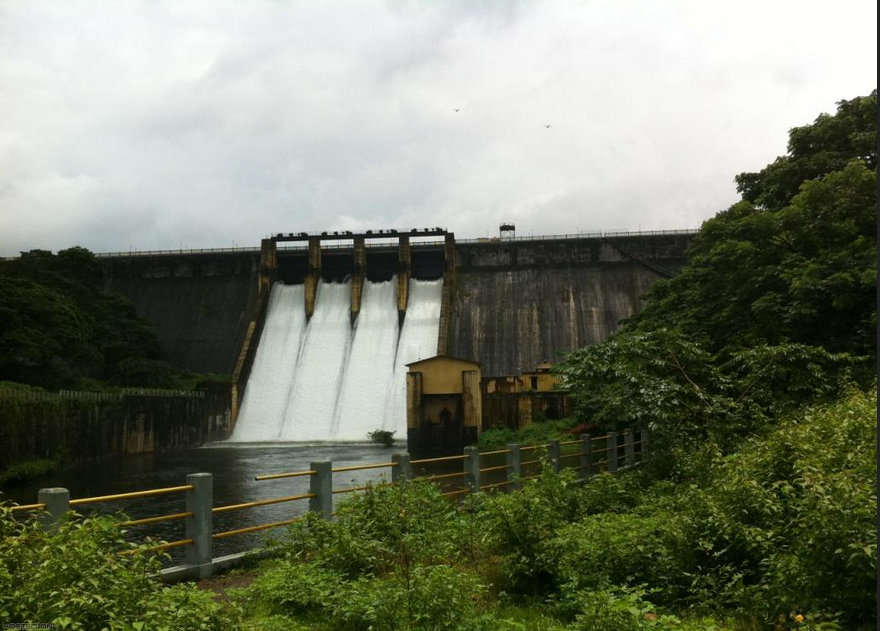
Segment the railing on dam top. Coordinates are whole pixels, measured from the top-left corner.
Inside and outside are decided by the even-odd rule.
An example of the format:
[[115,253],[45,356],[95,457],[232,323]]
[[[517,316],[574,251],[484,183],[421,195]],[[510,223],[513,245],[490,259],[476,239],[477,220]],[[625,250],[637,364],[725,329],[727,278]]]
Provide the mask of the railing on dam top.
[[[608,231],[581,231],[574,233],[547,235],[535,235],[508,237],[486,237],[455,239],[455,244],[464,244],[564,240],[625,237],[691,235],[698,233],[700,229],[672,229],[668,230]],[[233,247],[225,248],[174,249],[158,250],[135,250],[95,253],[96,257],[107,258],[120,257],[163,256],[189,254],[261,253],[260,247]],[[410,247],[426,246],[437,247],[446,244],[443,240],[411,240]],[[387,241],[379,240],[364,243],[366,248],[396,247],[397,241],[391,239]],[[278,251],[291,250],[308,250],[308,242],[296,243],[292,242],[284,246],[278,246]],[[348,249],[353,247],[351,243],[336,244],[322,243],[321,250]],[[13,260],[18,257],[8,257],[7,260]]]
[[493,243],[537,241],[566,240],[626,237],[657,236],[693,235],[698,233],[700,229],[679,229],[675,230],[629,231],[613,231],[583,232],[549,235],[533,235],[513,237],[488,237],[461,239],[455,239],[456,244]]
[[[213,507],[213,476],[209,473],[188,474],[184,485],[70,500],[69,490],[62,488],[40,489],[36,503],[12,506],[12,512],[43,511],[39,518],[45,528],[50,529],[72,508],[84,505],[178,493],[185,493],[185,511],[118,522],[119,527],[138,526],[170,521],[185,521],[183,538],[149,546],[148,550],[161,551],[181,547],[185,548],[184,564],[162,570],[165,580],[208,577],[219,569],[233,564],[253,551],[218,557],[213,556],[212,543],[217,540],[287,526],[304,518],[302,513],[287,519],[216,532],[213,528],[213,515],[275,504],[308,500],[308,510],[329,519],[333,517],[334,496],[362,491],[375,484],[397,484],[417,477],[438,484],[443,495],[452,498],[475,492],[521,488],[524,482],[539,476],[546,465],[556,472],[566,468],[577,470],[580,481],[602,472],[615,473],[631,469],[645,462],[648,456],[648,433],[625,430],[596,437],[586,434],[569,441],[553,440],[546,444],[525,446],[510,444],[503,449],[481,452],[475,447],[466,447],[463,454],[433,458],[411,459],[407,453],[397,453],[387,462],[333,468],[331,461],[312,461],[308,470],[265,474],[254,477],[260,482],[305,477],[309,480],[309,492]],[[369,469],[390,469],[392,480],[382,479],[368,484],[334,488],[333,475]],[[462,464],[458,471],[428,473],[428,468],[455,466],[457,462]]]
[[[533,235],[514,237],[487,237],[455,239],[455,243],[461,244],[508,242],[539,241],[596,238],[678,235],[692,235],[698,233],[700,229],[673,229],[675,230],[606,231],[582,232],[551,235]],[[232,247],[230,248],[209,248],[115,251],[93,253],[100,258],[156,256],[238,253],[261,253],[261,247]],[[444,246],[444,240],[417,241],[412,239],[409,244],[414,247],[423,246]],[[308,250],[308,243],[292,243],[284,246],[279,246],[277,250]],[[364,247],[394,247],[396,242],[367,242]],[[352,244],[322,244],[322,249],[342,249],[351,248]],[[12,261],[21,257],[0,257],[0,260]]]

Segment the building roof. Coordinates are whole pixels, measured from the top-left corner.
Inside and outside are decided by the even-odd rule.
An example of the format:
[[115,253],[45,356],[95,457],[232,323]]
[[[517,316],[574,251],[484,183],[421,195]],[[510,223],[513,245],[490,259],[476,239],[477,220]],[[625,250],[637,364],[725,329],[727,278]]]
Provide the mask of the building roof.
[[537,365],[535,369],[530,371],[524,371],[520,374],[526,375],[543,374],[552,372],[553,364],[545,359],[544,361]]
[[471,360],[454,357],[442,354],[435,356],[415,361],[416,362],[407,363],[406,366],[409,367],[424,363],[438,360],[443,359],[457,361],[479,366],[482,366],[482,363]]

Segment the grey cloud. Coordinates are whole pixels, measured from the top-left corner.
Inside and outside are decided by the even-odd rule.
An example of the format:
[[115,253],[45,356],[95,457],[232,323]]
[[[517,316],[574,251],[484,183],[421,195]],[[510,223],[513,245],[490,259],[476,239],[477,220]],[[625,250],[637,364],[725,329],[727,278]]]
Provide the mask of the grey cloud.
[[[520,234],[585,230],[690,228],[736,200],[733,175],[761,167],[785,150],[787,130],[870,88],[876,77],[875,44],[876,5],[844,8],[830,16],[815,6],[789,2],[789,13],[746,0],[735,13],[681,0],[660,8],[633,2],[358,2],[141,2],[114,4],[47,0],[0,6],[0,256],[35,247],[63,248],[76,243],[98,250],[256,245],[269,232],[442,224],[462,237],[494,235],[501,218],[515,219]],[[821,52],[811,52],[820,34],[827,43]],[[754,41],[753,32],[776,37]]]

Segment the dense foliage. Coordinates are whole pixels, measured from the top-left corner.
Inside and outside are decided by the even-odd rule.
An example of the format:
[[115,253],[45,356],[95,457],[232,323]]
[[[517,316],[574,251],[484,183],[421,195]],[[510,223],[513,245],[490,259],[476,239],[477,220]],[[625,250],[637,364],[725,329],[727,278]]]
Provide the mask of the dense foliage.
[[93,254],[80,246],[53,253],[40,250],[24,252],[20,258],[0,264],[0,379],[28,384],[54,390],[61,388],[99,389],[104,383],[119,386],[160,387],[177,387],[184,375],[161,360],[157,335],[151,324],[137,314],[133,303],[120,295],[103,291],[104,269]]
[[0,624],[42,623],[53,624],[53,628],[88,631],[103,629],[116,631],[202,629],[209,631],[233,628],[238,617],[238,609],[231,605],[223,607],[213,601],[211,594],[186,585],[165,588],[156,574],[161,565],[157,556],[126,542],[115,518],[108,516],[84,519],[74,515],[62,521],[55,532],[45,532],[35,520],[17,521],[6,506],[0,506]]
[[646,307],[630,324],[641,331],[673,328],[710,352],[723,356],[754,345],[796,343],[821,347],[829,351],[876,356],[876,329],[877,91],[868,96],[840,102],[836,116],[822,115],[811,125],[790,131],[789,152],[758,173],[742,174],[736,179],[744,200],[705,223],[688,253],[689,263],[674,278],[657,283],[647,297]]
[[767,435],[750,439],[738,453],[722,456],[708,443],[680,458],[676,484],[637,472],[613,476],[604,473],[582,485],[570,469],[556,474],[549,468],[517,492],[475,495],[457,508],[433,486],[419,481],[402,487],[376,486],[342,504],[333,523],[312,515],[291,527],[280,547],[282,555],[240,595],[246,607],[246,623],[256,628],[338,630],[383,629],[545,629],[549,630],[728,629],[873,629],[875,624],[876,543],[875,538],[876,394],[854,390],[835,403],[810,407],[779,422]]
[[[877,93],[840,103],[837,113],[791,131],[788,153],[761,171],[736,177],[743,200],[704,224],[689,251],[689,261],[677,277],[657,283],[647,297],[646,308],[603,344],[571,352],[557,368],[576,400],[577,418],[608,429],[630,425],[653,430],[652,475],[673,483],[674,495],[644,500],[634,512],[585,519],[563,530],[551,548],[567,560],[556,569],[574,585],[598,591],[606,587],[594,577],[604,571],[607,585],[646,583],[652,602],[716,606],[754,620],[755,629],[788,611],[820,611],[827,627],[836,619],[846,628],[872,627],[875,620],[876,394],[866,398],[859,390],[876,390],[876,316]],[[650,560],[647,566],[629,557],[632,543]]]
[[576,400],[579,419],[604,426],[633,425],[655,430],[661,452],[676,444],[709,440],[726,451],[736,448],[737,442],[805,404],[835,399],[850,383],[869,388],[876,376],[876,179],[877,92],[839,104],[837,115],[822,115],[811,125],[790,131],[789,153],[758,173],[742,174],[736,178],[744,199],[704,224],[689,250],[689,261],[677,276],[657,283],[648,295],[645,309],[629,321],[606,343],[572,352],[558,367]]
[[478,437],[478,444],[481,451],[486,451],[505,448],[507,444],[514,443],[525,445],[545,444],[552,439],[558,439],[574,426],[575,422],[573,418],[567,418],[558,420],[544,420],[533,422],[518,430],[507,428],[500,428],[483,430]]
[[735,449],[743,438],[764,429],[776,419],[807,404],[832,400],[854,382],[856,375],[864,375],[871,360],[842,353],[831,353],[820,347],[797,344],[763,345],[734,351],[726,360],[712,355],[677,330],[660,329],[647,332],[624,330],[605,343],[576,350],[558,368],[576,399],[576,414],[606,429],[629,427],[652,430],[657,451],[653,466],[660,468],[669,464],[666,457],[674,446],[697,445],[710,441],[726,452]]

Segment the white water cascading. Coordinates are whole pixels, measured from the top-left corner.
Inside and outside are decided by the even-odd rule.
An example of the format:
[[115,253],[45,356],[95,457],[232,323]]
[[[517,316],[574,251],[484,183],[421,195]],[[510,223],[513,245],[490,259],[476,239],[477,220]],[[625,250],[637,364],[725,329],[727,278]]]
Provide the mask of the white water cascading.
[[238,421],[230,441],[239,442],[254,442],[275,441],[279,438],[282,428],[291,386],[290,370],[281,370],[280,367],[292,367],[297,365],[306,323],[303,285],[285,285],[278,283],[272,289],[262,335],[239,412]]
[[388,403],[389,389],[393,387],[394,365],[398,338],[396,292],[396,282],[364,283],[361,310],[356,321],[352,346],[346,364],[338,401],[329,434],[337,440],[363,440],[368,432],[378,429],[393,431],[400,429],[388,415]]
[[396,278],[389,282],[364,282],[360,314],[352,326],[350,319],[350,283],[319,283],[314,315],[305,323],[303,285],[273,286],[264,328],[231,442],[361,442],[367,440],[367,433],[377,429],[393,431],[397,439],[406,439],[406,364],[435,355],[438,340],[442,281],[410,281],[407,310],[402,329],[398,327],[396,296]]

